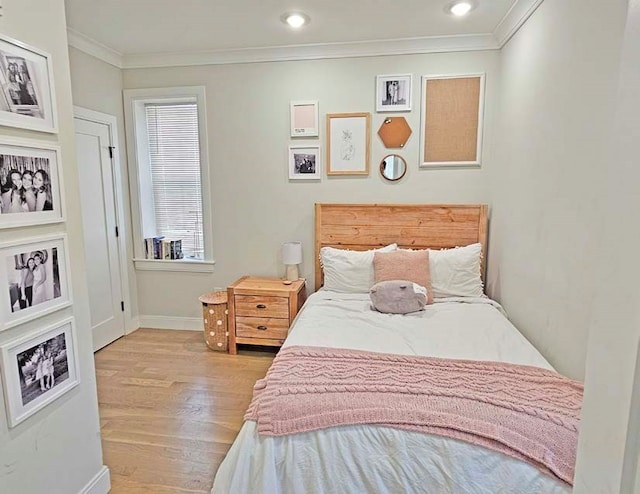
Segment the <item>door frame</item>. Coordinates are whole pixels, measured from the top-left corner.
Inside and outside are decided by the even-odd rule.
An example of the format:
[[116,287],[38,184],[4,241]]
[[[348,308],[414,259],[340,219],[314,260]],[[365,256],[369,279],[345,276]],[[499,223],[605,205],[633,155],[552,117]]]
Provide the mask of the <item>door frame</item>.
[[116,149],[111,160],[113,176],[113,184],[116,220],[118,228],[118,236],[117,240],[122,299],[125,305],[124,316],[124,334],[129,335],[140,327],[133,317],[131,310],[131,298],[129,281],[127,247],[127,233],[125,211],[125,197],[122,179],[125,174],[122,169],[119,151],[117,118],[113,115],[100,112],[77,106],[74,106],[74,118],[85,120],[108,126],[111,144]]

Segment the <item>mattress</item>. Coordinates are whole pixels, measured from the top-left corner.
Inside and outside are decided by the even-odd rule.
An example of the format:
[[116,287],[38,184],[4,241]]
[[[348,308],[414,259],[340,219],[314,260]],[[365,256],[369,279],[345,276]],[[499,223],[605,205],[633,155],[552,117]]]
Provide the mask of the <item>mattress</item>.
[[[255,422],[247,421],[217,472],[212,491],[216,494],[231,493],[414,493],[570,493],[570,486],[542,472],[532,465],[484,448],[453,439],[379,426],[345,426],[280,437],[258,436]],[[299,345],[342,348],[410,355],[505,362],[551,369],[550,365],[506,318],[499,304],[487,298],[463,298],[441,299],[423,311],[405,315],[382,314],[371,310],[368,294],[344,294],[322,290],[310,296],[294,323],[284,346]]]

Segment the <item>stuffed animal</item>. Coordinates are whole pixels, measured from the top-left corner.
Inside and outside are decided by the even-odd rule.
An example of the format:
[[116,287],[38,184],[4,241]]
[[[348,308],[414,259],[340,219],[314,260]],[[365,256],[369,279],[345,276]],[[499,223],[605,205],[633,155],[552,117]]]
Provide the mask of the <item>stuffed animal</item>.
[[379,312],[397,314],[404,314],[418,311],[423,309],[427,303],[427,292],[426,288],[410,281],[400,280],[393,280],[391,281],[383,281],[376,284],[370,289],[370,297],[372,302],[373,308]]

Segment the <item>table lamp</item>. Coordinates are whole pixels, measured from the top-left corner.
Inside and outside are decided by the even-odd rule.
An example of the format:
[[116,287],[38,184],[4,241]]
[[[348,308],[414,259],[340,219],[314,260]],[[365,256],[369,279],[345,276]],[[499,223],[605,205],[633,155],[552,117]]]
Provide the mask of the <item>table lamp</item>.
[[285,242],[282,247],[282,258],[286,268],[286,281],[295,281],[299,279],[298,264],[302,263],[302,246],[301,242],[294,241],[292,242]]

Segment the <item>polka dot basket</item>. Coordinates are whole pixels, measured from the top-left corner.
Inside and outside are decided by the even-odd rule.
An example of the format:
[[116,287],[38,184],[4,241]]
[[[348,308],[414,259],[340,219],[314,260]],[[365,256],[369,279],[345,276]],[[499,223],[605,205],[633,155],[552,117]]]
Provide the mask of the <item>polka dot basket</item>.
[[228,352],[228,340],[229,332],[227,319],[228,319],[227,291],[219,291],[205,294],[198,298],[202,304],[204,327],[204,335],[207,346],[214,351]]

